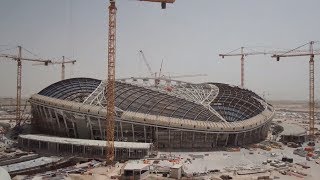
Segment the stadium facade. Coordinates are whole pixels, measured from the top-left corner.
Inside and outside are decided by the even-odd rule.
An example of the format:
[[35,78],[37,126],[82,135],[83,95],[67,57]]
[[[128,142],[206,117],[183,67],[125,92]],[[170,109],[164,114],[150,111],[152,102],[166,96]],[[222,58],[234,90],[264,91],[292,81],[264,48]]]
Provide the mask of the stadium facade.
[[[197,84],[180,81],[146,78],[129,78],[117,80],[115,92],[116,96],[115,102],[116,106],[115,141],[136,142],[152,143],[159,149],[210,149],[228,146],[238,146],[258,142],[266,138],[274,113],[274,108],[255,93],[247,89],[220,83],[203,83]],[[33,118],[32,125],[38,133],[55,136],[84,139],[101,140],[105,139],[106,119],[105,81],[88,78],[72,78],[52,84],[30,98]]]

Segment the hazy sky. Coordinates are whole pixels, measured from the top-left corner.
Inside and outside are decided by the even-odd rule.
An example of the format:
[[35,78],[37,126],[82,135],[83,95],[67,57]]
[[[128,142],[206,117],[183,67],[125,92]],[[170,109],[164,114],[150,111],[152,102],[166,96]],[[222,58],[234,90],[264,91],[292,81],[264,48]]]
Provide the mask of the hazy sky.
[[[175,4],[167,6],[167,10],[161,10],[160,4],[137,2],[133,0],[117,0],[117,56],[116,69],[117,77],[143,76],[148,74],[147,68],[139,57],[138,51],[142,49],[154,71],[159,71],[161,60],[164,59],[163,71],[172,75],[207,73],[208,77],[189,78],[183,80],[197,82],[211,81],[240,85],[240,62],[239,57],[220,59],[218,54],[230,51],[242,46],[247,46],[254,49],[260,46],[278,48],[293,48],[312,40],[320,40],[320,1],[316,0],[303,1],[299,0],[252,0],[238,1],[198,0],[176,0]],[[20,45],[44,58],[58,58],[64,55],[78,60],[77,65],[66,65],[66,77],[89,77],[101,79],[106,79],[108,4],[108,0],[0,0],[0,50]],[[260,94],[265,91],[270,94],[266,98],[273,99],[295,99],[299,100],[308,99],[308,57],[300,58],[287,58],[277,62],[269,56],[246,56],[245,77],[245,83],[246,87]],[[23,96],[29,96],[37,92],[60,79],[60,66],[33,66],[29,63],[23,63]],[[16,78],[16,63],[0,59],[0,96],[15,96]],[[316,99],[320,98],[319,75],[319,57],[316,57]],[[22,56],[35,57],[24,51]],[[1,53],[16,53],[17,50],[0,52]]]

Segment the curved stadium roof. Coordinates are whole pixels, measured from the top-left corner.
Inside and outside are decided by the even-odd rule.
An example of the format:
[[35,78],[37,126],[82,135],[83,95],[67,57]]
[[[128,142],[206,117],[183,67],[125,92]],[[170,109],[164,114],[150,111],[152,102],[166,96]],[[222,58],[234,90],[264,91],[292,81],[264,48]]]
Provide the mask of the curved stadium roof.
[[[262,112],[265,108],[262,104],[266,102],[252,91],[220,83],[204,83],[200,84],[184,83],[175,84],[170,91],[162,89],[162,86],[157,87],[125,82],[121,81],[116,81],[116,90],[115,88],[116,99],[115,103],[117,110],[143,113],[147,114],[171,117],[185,119],[189,119],[214,122],[225,121],[231,122],[244,120],[255,116]],[[57,82],[49,86],[37,94],[58,99],[84,103],[104,107],[106,103],[104,95],[106,83],[100,80],[88,78],[74,78]]]

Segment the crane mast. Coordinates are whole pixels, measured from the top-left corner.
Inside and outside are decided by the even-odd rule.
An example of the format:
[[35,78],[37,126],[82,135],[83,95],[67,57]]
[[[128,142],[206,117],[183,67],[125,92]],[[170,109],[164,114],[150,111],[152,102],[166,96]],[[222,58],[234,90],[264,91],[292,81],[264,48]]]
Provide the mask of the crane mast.
[[241,87],[244,87],[244,59],[243,48],[245,47],[241,47]]
[[21,89],[22,69],[21,56],[22,58],[22,47],[20,46],[18,46],[18,50],[17,67],[17,84],[16,101],[16,123],[19,127],[22,118],[21,117]]
[[310,52],[309,69],[309,105],[309,133],[311,136],[312,139],[314,136],[314,121],[315,117],[314,112],[315,108],[314,93],[314,61],[313,46],[314,42],[312,40],[310,43]]
[[109,164],[113,163],[114,159],[114,135],[115,105],[114,107],[115,101],[115,67],[116,45],[116,15],[117,9],[115,5],[115,1],[114,0],[110,0],[109,13],[109,24],[108,45],[108,69],[107,84],[107,88],[105,94],[107,101],[107,113],[106,134],[107,143],[106,147],[107,163]]
[[[106,128],[106,159],[108,164],[112,164],[114,160],[114,132],[115,110],[115,71],[116,49],[116,15],[117,9],[115,4],[115,0],[110,0],[109,10],[108,39],[108,65],[107,70],[108,68],[107,79],[107,87],[104,94],[106,98],[107,102],[107,107]],[[176,0],[141,0],[139,1],[157,2],[161,3],[162,9],[166,9],[166,3],[172,3]]]

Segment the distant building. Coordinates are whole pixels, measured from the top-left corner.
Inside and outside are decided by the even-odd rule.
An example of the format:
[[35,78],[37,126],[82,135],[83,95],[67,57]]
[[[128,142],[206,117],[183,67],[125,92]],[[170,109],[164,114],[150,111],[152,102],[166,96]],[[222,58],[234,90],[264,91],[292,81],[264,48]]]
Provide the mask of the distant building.
[[170,169],[170,177],[176,179],[181,179],[182,175],[182,164],[177,164],[173,165]]
[[297,124],[281,123],[283,124],[279,124],[283,127],[283,131],[280,134],[280,141],[285,143],[290,142],[298,143],[302,143],[306,141],[307,133],[306,129],[303,127]]
[[137,162],[130,162],[125,165],[122,177],[121,179],[128,180],[136,180],[145,179],[150,172],[150,166],[151,165],[142,163],[139,161]]

